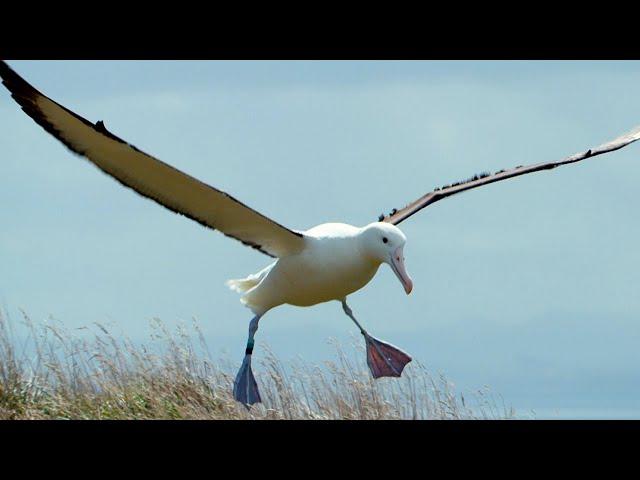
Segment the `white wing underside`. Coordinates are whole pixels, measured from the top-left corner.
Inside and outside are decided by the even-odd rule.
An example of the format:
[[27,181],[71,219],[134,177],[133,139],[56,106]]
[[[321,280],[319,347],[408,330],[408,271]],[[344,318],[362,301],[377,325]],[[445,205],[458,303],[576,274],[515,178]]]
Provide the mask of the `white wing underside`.
[[217,230],[273,257],[281,257],[297,253],[304,248],[305,240],[301,233],[290,230],[248,207],[229,195],[202,182],[143,152],[107,131],[102,122],[92,123],[79,116],[40,93],[12,70],[4,62],[0,62],[0,72],[3,82],[26,113],[46,130],[74,152],[85,157],[100,169],[131,189],[177,213],[184,215],[207,227]]

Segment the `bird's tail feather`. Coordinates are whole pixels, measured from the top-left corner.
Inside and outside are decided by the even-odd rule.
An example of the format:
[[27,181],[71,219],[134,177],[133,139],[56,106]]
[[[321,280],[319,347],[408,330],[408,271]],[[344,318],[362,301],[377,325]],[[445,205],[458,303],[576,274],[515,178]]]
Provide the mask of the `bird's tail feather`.
[[264,269],[257,273],[250,275],[245,278],[241,279],[235,279],[229,280],[225,283],[230,289],[239,293],[245,293],[253,288],[261,282],[262,280],[268,273],[272,267],[272,264]]
[[234,279],[226,281],[226,285],[232,290],[239,293],[244,293],[251,289],[259,283],[259,280],[253,279],[250,277],[243,279]]

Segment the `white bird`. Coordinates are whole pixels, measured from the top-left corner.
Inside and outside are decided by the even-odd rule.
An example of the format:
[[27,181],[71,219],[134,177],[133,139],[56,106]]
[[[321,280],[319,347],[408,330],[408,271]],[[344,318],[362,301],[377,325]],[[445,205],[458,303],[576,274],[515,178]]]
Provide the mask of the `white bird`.
[[413,283],[405,268],[403,249],[407,238],[396,225],[427,206],[454,194],[506,179],[575,162],[622,148],[640,138],[640,127],[598,147],[560,160],[477,175],[465,181],[438,188],[401,209],[379,217],[377,221],[360,228],[342,223],[328,223],[303,231],[289,229],[255,211],[229,195],[196,179],[145,153],[109,132],[102,121],[92,123],[43,95],[12,70],[5,62],[0,62],[0,77],[12,96],[30,117],[72,151],[84,157],[125,186],[171,210],[231,237],[277,260],[262,270],[243,279],[227,281],[229,287],[242,294],[241,302],[253,311],[244,359],[234,382],[234,398],[247,406],[261,401],[258,387],[251,368],[254,339],[259,321],[266,312],[280,305],[287,304],[304,307],[335,300],[341,302],[343,310],[357,325],[365,339],[367,350],[367,363],[374,378],[389,376],[399,377],[411,357],[394,346],[373,337],[362,327],[347,304],[347,296],[368,284],[384,262],[389,265],[408,294],[412,291]]

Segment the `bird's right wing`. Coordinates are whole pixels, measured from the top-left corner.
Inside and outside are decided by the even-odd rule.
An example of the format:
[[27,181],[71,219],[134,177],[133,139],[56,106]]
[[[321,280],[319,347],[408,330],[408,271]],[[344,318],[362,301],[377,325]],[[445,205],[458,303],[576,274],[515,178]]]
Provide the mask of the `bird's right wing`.
[[125,186],[169,209],[190,218],[207,227],[218,230],[224,234],[273,257],[280,257],[299,252],[304,248],[305,240],[303,234],[288,229],[245,205],[228,194],[204,183],[143,152],[109,132],[101,121],[94,124],[48,98],[29,84],[4,62],[0,60],[0,77],[16,101],[32,119],[76,154],[83,156],[104,172],[111,176]]
[[636,127],[631,131],[597,147],[570,156],[558,161],[554,161],[525,166],[519,166],[511,169],[503,170],[490,174],[486,173],[475,176],[466,181],[444,186],[426,194],[403,208],[399,210],[395,209],[387,215],[381,215],[378,220],[396,225],[428,206],[438,201],[458,193],[500,181],[543,170],[550,170],[559,166],[578,162],[585,159],[620,149],[640,139],[640,127]]

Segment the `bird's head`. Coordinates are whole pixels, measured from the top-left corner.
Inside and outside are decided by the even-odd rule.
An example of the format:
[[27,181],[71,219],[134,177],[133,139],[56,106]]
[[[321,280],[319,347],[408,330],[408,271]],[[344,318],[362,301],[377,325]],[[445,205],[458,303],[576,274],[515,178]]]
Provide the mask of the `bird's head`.
[[413,287],[413,283],[406,270],[404,263],[404,258],[403,249],[406,242],[406,237],[399,228],[389,223],[375,222],[364,227],[362,235],[362,246],[367,256],[375,261],[388,264],[401,282],[407,294],[411,293]]

